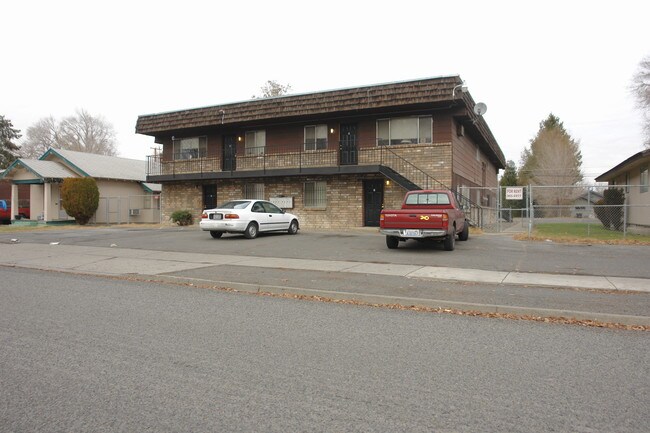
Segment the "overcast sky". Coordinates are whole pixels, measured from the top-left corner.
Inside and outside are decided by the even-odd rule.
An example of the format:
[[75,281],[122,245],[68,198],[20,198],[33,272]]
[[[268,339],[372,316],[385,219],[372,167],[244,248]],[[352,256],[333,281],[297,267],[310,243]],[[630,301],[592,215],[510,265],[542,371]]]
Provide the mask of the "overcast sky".
[[642,57],[650,54],[650,1],[409,1],[218,1],[16,1],[3,1],[0,35],[4,47],[1,68],[0,112],[24,133],[37,120],[51,115],[58,119],[83,108],[108,120],[116,128],[119,156],[141,159],[152,153],[153,138],[133,133],[138,115],[248,100],[268,79],[291,85],[293,94],[456,74],[464,79],[475,101],[487,103],[486,120],[507,158],[519,162],[521,153],[551,111],[560,118],[571,135],[581,143],[584,174],[592,179],[642,149],[641,118],[628,87]]

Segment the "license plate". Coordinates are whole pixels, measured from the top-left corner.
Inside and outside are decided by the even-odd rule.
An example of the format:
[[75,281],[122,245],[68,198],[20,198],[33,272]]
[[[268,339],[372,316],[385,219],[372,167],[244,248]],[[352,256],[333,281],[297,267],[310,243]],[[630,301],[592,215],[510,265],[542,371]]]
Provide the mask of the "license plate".
[[220,220],[223,219],[223,215],[221,214],[211,214],[210,217],[210,219],[216,220]]
[[420,230],[405,230],[404,232],[404,236],[420,236]]

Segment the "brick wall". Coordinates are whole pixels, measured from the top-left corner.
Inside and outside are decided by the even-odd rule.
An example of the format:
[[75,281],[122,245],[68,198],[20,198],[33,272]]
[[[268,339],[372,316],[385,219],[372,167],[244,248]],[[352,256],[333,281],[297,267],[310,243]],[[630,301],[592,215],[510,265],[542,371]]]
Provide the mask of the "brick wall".
[[[286,210],[299,216],[302,228],[347,228],[364,226],[363,204],[363,179],[385,179],[379,176],[367,176],[363,177],[350,175],[351,176],[335,176],[285,177],[261,179],[251,179],[247,181],[233,180],[218,181],[216,202],[221,203],[229,200],[240,199],[244,196],[244,183],[264,183],[264,199],[276,196],[293,197],[294,207]],[[174,211],[187,209],[192,212],[197,225],[202,211],[202,184],[183,183],[167,184],[163,185],[162,201],[163,221],[172,224],[169,218]],[[312,209],[304,207],[304,184],[308,181],[325,181],[327,185],[326,195],[327,203],[325,208]],[[384,186],[384,207],[400,207],[406,190],[393,182]]]
[[195,223],[198,223],[202,210],[202,187],[200,184],[185,182],[183,183],[167,183],[163,184],[161,198],[162,222],[172,224],[170,217],[173,212],[179,210],[187,210],[191,211],[194,217]]

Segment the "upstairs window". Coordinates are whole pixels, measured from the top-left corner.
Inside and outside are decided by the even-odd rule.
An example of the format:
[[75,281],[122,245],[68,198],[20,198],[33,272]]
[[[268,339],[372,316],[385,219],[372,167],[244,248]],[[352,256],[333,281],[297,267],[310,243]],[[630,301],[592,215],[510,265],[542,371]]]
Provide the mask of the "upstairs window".
[[173,151],[175,160],[182,160],[206,157],[207,155],[207,137],[202,137],[182,138],[173,140]]
[[378,145],[415,144],[422,143],[432,143],[432,116],[422,116],[420,117],[409,117],[385,119],[381,119],[377,121],[377,141]]
[[265,130],[259,130],[257,131],[252,131],[246,132],[245,137],[245,155],[250,156],[258,155],[262,155],[265,153],[266,135]]
[[311,150],[323,150],[327,149],[327,125],[317,125],[313,126],[305,126],[304,131],[304,135],[305,139],[304,144],[304,148],[306,151]]

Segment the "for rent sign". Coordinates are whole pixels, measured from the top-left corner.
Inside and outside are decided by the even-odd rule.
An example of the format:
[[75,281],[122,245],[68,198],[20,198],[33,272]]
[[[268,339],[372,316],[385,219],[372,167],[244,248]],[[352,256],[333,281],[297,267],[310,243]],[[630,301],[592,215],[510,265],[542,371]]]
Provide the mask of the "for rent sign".
[[506,190],[506,200],[523,200],[523,187],[507,187]]

